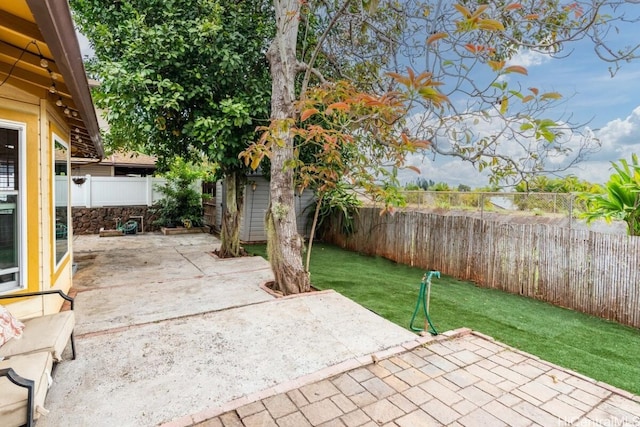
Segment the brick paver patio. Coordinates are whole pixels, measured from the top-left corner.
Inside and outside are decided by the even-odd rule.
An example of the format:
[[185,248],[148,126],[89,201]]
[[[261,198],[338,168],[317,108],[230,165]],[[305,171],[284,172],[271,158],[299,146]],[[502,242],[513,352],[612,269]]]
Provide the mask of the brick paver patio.
[[425,337],[413,348],[397,348],[366,360],[360,360],[360,366],[344,365],[240,399],[227,405],[177,420],[166,426],[230,427],[381,426],[413,427],[430,426],[598,426],[640,426],[640,397],[562,368],[511,348],[483,335],[465,329],[436,337]]

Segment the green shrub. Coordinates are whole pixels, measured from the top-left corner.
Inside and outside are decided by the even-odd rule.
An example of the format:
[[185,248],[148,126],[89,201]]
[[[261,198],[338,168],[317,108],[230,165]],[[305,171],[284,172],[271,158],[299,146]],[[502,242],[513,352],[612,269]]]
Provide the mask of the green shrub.
[[185,161],[178,156],[172,163],[169,170],[164,176],[168,181],[163,185],[157,185],[156,189],[165,196],[154,206],[153,210],[159,217],[153,224],[166,227],[185,226],[202,226],[204,222],[204,215],[202,203],[203,198],[208,196],[201,194],[200,189],[195,187],[198,180],[207,178],[208,174],[203,168]]

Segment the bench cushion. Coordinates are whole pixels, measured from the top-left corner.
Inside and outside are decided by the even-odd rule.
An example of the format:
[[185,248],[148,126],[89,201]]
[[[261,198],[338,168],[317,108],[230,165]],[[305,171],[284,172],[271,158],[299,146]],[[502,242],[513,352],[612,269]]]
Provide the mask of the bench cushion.
[[51,353],[55,361],[60,361],[63,352],[66,347],[72,332],[75,325],[75,319],[73,311],[65,311],[57,313],[29,319],[22,321],[25,325],[21,339],[12,339],[0,347],[0,357],[8,358],[16,355],[29,354],[43,351],[47,351]]
[[[34,419],[38,418],[41,410],[44,412],[43,407],[48,387],[53,361],[50,351],[18,356],[0,362],[0,369],[11,368],[20,376],[34,381]],[[27,389],[11,383],[7,377],[0,377],[0,418],[2,426],[11,427],[25,425],[27,417]]]

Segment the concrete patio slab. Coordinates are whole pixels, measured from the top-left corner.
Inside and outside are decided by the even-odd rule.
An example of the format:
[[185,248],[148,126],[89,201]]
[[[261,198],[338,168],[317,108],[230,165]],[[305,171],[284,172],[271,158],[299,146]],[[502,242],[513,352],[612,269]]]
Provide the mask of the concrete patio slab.
[[178,253],[174,248],[160,247],[152,250],[118,249],[89,254],[85,253],[78,253],[80,267],[88,257],[91,261],[87,267],[79,269],[77,274],[74,278],[74,287],[80,290],[99,288],[110,288],[114,286],[135,285],[143,281],[149,283],[156,283],[179,279],[186,277],[195,277],[203,274],[197,267],[187,261],[182,254]]
[[[267,301],[274,298],[261,289],[259,285],[270,278],[271,270],[263,270],[248,277],[237,274],[215,277],[197,277],[163,282],[149,283],[142,281],[133,285],[128,284],[117,287],[101,287],[91,292],[79,292],[76,297],[76,304],[83,309],[78,311],[76,333],[79,336],[89,333],[176,318],[196,314],[210,312]],[[131,292],[120,287],[135,287],[135,291]]]
[[[148,426],[169,421],[225,403],[251,393],[310,374],[327,367],[415,339],[415,335],[383,319],[337,293],[331,292],[275,300],[232,309],[139,325],[117,332],[96,333],[79,337],[77,344],[79,358],[73,362],[61,363],[56,372],[56,380],[47,397],[47,408],[52,412],[38,424],[45,426],[75,425],[84,426]],[[188,304],[188,296],[184,296],[184,303]]]
[[[135,243],[132,248],[123,248],[118,245],[112,246],[110,242],[92,240],[98,248],[108,244],[109,250],[88,249],[86,243],[79,245],[85,249],[81,251],[74,248],[75,257],[81,267],[74,278],[75,282],[74,287],[78,290],[101,288],[111,289],[115,286],[134,285],[141,283],[160,283],[188,277],[218,276],[242,272],[249,278],[254,275],[259,281],[272,280],[272,275],[265,279],[265,273],[270,274],[270,264],[261,257],[248,257],[221,259],[213,255],[213,250],[219,247],[219,242],[210,235],[205,235],[209,240],[208,244],[198,243],[203,239],[203,235],[196,235],[196,242],[188,245],[185,237],[179,235],[165,237],[179,240],[175,246],[155,243],[142,247],[135,239],[143,236],[126,236],[127,241]],[[154,242],[145,234],[144,242]]]
[[59,363],[44,406],[51,412],[38,420],[38,427],[81,426],[249,427],[256,426],[377,426],[520,426],[609,425],[640,426],[640,397],[546,362],[467,329],[446,332],[436,337],[420,337],[390,322],[335,292],[317,292],[295,297],[275,298],[260,286],[273,278],[267,262],[260,258],[218,259],[210,254],[220,243],[212,234],[166,236],[151,233],[118,238],[74,237],[74,248],[79,268],[75,276],[78,359]]
[[182,255],[203,274],[210,276],[221,276],[236,273],[243,274],[247,280],[253,280],[252,276],[260,277],[264,276],[264,271],[268,272],[270,276],[267,280],[274,280],[269,263],[263,257],[246,257],[222,259],[212,256],[208,253],[202,252],[186,252]]
[[74,236],[73,245],[74,252],[102,252],[107,251],[112,252],[121,249],[129,250],[133,249],[138,250],[146,250],[150,251],[159,248],[166,247],[175,248],[185,246],[219,247],[220,243],[212,234],[205,233],[165,236],[167,238],[158,238],[162,235],[158,233],[142,233],[134,235],[129,235],[118,237],[101,237],[97,234],[93,235],[88,235]]

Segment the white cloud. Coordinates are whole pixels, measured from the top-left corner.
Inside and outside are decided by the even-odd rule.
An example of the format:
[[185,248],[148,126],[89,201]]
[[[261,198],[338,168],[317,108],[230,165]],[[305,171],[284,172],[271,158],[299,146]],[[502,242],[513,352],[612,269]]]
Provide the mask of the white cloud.
[[608,180],[613,171],[610,161],[593,160],[595,161],[586,161],[579,164],[570,170],[568,173],[577,176],[579,179],[594,183],[604,184]]
[[518,53],[510,59],[507,63],[508,66],[513,65],[519,65],[528,68],[541,65],[548,62],[552,59],[549,55],[543,53],[530,51],[531,50],[526,50]]
[[[498,143],[493,149],[497,155],[511,158],[519,162],[526,162],[529,153],[534,152],[546,158],[545,164],[549,170],[557,170],[561,174],[592,175],[590,181],[601,182],[603,177],[609,177],[608,167],[610,165],[606,162],[596,168],[572,169],[566,172],[561,172],[578,154],[580,149],[595,134],[589,129],[583,129],[583,133],[575,133],[568,124],[558,142],[570,152],[547,150],[547,143],[526,138],[516,121],[510,124],[511,128],[505,128],[505,122],[497,115],[487,111],[486,115],[469,113],[463,118],[449,123],[449,129],[457,128],[460,147],[474,147],[481,137],[497,138]],[[480,173],[471,163],[452,156],[430,154],[409,156],[406,164],[417,167],[421,170],[421,177],[438,182],[442,181],[454,186],[465,184],[475,188],[488,185],[488,172]],[[440,148],[446,151],[455,150],[449,137],[453,135],[444,131],[437,132],[435,136],[427,136],[429,132],[434,132],[438,122],[433,119],[426,119],[424,115],[418,114],[409,118],[408,122],[410,129],[424,129],[425,135],[418,131],[419,136],[437,142]],[[414,173],[407,171],[398,176],[403,183],[414,181],[419,176]],[[471,140],[464,142],[464,129],[469,129],[473,136]],[[597,144],[592,144],[590,150],[597,150]],[[640,107],[636,119],[640,123]]]
[[419,174],[411,170],[404,170],[399,173],[399,181],[404,184],[414,182],[419,178],[422,178],[436,182],[444,182],[455,188],[461,184],[469,185],[474,188],[480,187],[488,185],[489,181],[487,174],[481,173],[468,162],[464,162],[460,160],[448,157],[438,156],[435,160],[428,156],[415,154],[410,157],[407,163],[420,169],[421,173]]
[[596,183],[605,183],[614,172],[610,162],[616,162],[622,159],[631,160],[631,155],[634,153],[640,154],[640,106],[637,106],[625,119],[617,118],[608,122],[607,124],[596,132],[596,136],[600,139],[602,146],[601,150],[593,155],[588,159],[570,170],[568,173],[572,173],[581,179]]
[[630,115],[623,119],[618,118],[609,122],[596,133],[603,144],[602,157],[608,160],[616,160],[626,157],[630,157],[631,153],[640,151],[640,106],[634,109]]

